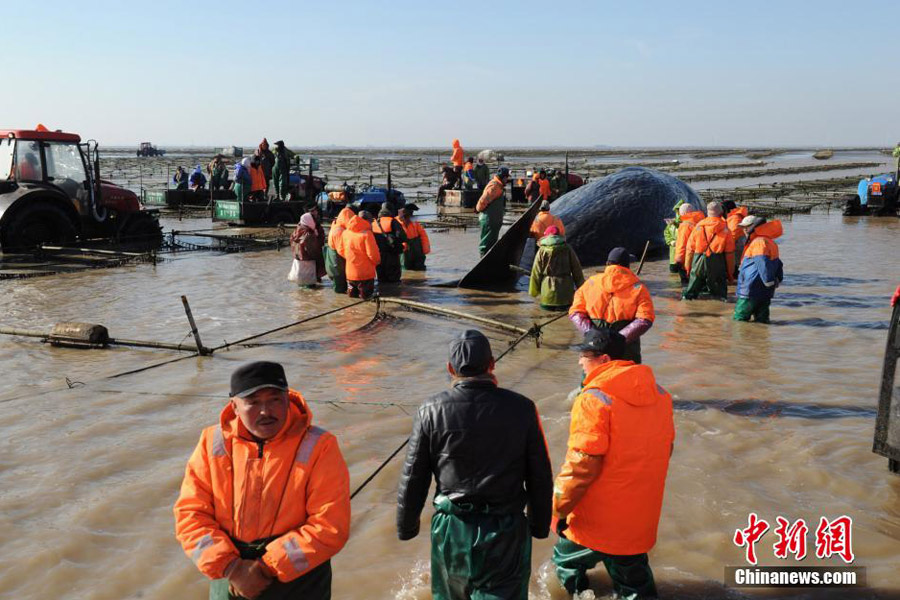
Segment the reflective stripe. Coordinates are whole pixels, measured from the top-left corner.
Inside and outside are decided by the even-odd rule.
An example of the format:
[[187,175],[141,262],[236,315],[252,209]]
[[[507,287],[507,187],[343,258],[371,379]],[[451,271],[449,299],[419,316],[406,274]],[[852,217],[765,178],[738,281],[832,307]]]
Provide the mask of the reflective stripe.
[[302,464],[306,464],[309,460],[318,441],[324,433],[327,431],[317,426],[311,426],[308,430],[298,448],[295,459],[295,462]]
[[293,567],[298,573],[302,573],[309,568],[309,564],[303,551],[295,539],[291,538],[282,543],[285,552]]
[[214,431],[212,447],[212,456],[216,457],[225,456],[226,452],[225,443],[221,425],[217,425]]
[[205,549],[214,545],[214,541],[210,533],[202,537],[199,541],[192,554],[191,558],[194,563],[199,566],[199,562]]
[[593,397],[605,405],[609,407],[612,403],[611,398],[601,391],[597,389],[593,388],[585,389],[583,393],[587,394]]

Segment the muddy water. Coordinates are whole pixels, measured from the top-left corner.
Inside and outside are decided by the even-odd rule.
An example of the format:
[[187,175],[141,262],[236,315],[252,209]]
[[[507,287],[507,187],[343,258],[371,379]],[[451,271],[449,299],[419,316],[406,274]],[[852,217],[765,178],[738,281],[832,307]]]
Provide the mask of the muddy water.
[[[310,400],[316,422],[337,434],[355,487],[406,438],[416,403],[449,385],[444,370],[447,342],[465,324],[395,309],[374,321],[374,306],[366,304],[209,357],[185,359],[154,369],[114,378],[108,376],[179,357],[175,352],[120,349],[91,352],[53,348],[20,338],[0,338],[0,598],[205,599],[206,584],[173,538],[172,508],[187,459],[203,427],[214,423],[225,400],[229,373],[245,360],[268,359],[285,363],[291,383]],[[643,275],[654,295],[659,320],[644,338],[644,357],[676,399],[676,448],[669,474],[658,543],[651,555],[661,593],[668,597],[722,597],[723,566],[742,564],[743,554],[730,540],[752,510],[774,524],[775,517],[804,518],[813,530],[820,516],[851,515],[856,564],[867,567],[870,589],[855,597],[899,596],[900,479],[887,475],[886,461],[870,453],[889,297],[900,276],[896,263],[900,222],[882,219],[846,219],[833,214],[794,218],[781,245],[788,276],[774,303],[770,327],[731,322],[732,305],[711,301],[679,302],[678,289],[664,262],[647,263]],[[224,256],[192,255],[159,264],[3,283],[0,305],[4,325],[42,329],[62,319],[105,323],[113,336],[180,342],[189,332],[178,296],[187,294],[206,345],[216,345],[350,303],[328,291],[297,290],[285,280],[290,260],[286,250]],[[354,500],[351,541],[333,562],[335,598],[428,598],[428,536],[400,544],[394,534],[394,505],[400,460],[396,459]],[[580,378],[572,329],[564,319],[547,328],[542,348],[522,344],[497,365],[500,383],[530,396],[539,404],[555,467],[562,461],[568,425],[569,393]],[[434,233],[428,273],[411,276],[399,294],[523,325],[546,317],[524,293],[480,293],[428,287],[424,283],[456,278],[476,259],[477,234],[472,230]],[[552,541],[535,543],[531,591],[534,598],[564,598],[547,568]],[[759,550],[762,564],[773,564],[771,533]],[[488,331],[497,353],[512,339],[509,334]],[[604,574],[593,575],[598,596],[610,591]],[[808,558],[804,564],[835,564]]]

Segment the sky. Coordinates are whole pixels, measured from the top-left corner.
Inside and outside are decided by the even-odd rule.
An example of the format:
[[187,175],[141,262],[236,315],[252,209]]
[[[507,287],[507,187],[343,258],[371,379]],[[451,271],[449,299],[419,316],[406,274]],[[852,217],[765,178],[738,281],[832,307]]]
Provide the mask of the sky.
[[892,146],[900,137],[900,81],[896,49],[883,28],[898,19],[898,5],[890,0],[741,2],[707,1],[468,2],[242,1],[79,2],[47,0],[37,3],[0,0],[3,28],[4,83],[0,97],[0,128],[45,126],[75,132],[109,146],[151,141],[162,146],[255,146],[261,138],[284,139],[288,146],[448,146],[454,137],[470,148],[525,146]]

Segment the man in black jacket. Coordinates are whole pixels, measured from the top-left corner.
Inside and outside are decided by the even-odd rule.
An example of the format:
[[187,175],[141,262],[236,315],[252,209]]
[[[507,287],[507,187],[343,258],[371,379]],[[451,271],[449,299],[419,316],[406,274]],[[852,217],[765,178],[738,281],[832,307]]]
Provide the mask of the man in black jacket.
[[433,475],[436,481],[435,508],[431,531],[432,550],[431,555],[432,592],[434,600],[453,600],[483,597],[527,600],[531,561],[531,537],[547,538],[551,519],[553,479],[547,448],[535,403],[524,396],[498,387],[493,373],[494,361],[488,339],[477,330],[467,330],[451,342],[448,370],[453,378],[452,388],[429,398],[417,411],[399,487],[397,525],[400,540],[412,539],[419,533],[420,517]]

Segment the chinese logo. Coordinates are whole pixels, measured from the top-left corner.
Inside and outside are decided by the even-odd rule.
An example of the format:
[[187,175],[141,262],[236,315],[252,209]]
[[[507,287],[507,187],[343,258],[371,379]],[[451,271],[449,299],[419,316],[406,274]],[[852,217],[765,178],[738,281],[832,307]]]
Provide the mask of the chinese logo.
[[[832,520],[821,517],[814,533],[815,552],[816,558],[823,559],[838,555],[847,565],[855,560],[852,548],[852,518],[843,515]],[[776,539],[773,548],[776,558],[787,559],[791,556],[801,562],[807,555],[807,536],[810,529],[802,518],[792,522],[781,516],[777,516],[774,532]],[[757,565],[756,545],[770,529],[770,524],[755,513],[749,513],[747,528],[735,530],[733,541],[735,545],[745,549],[745,560],[752,565]]]

